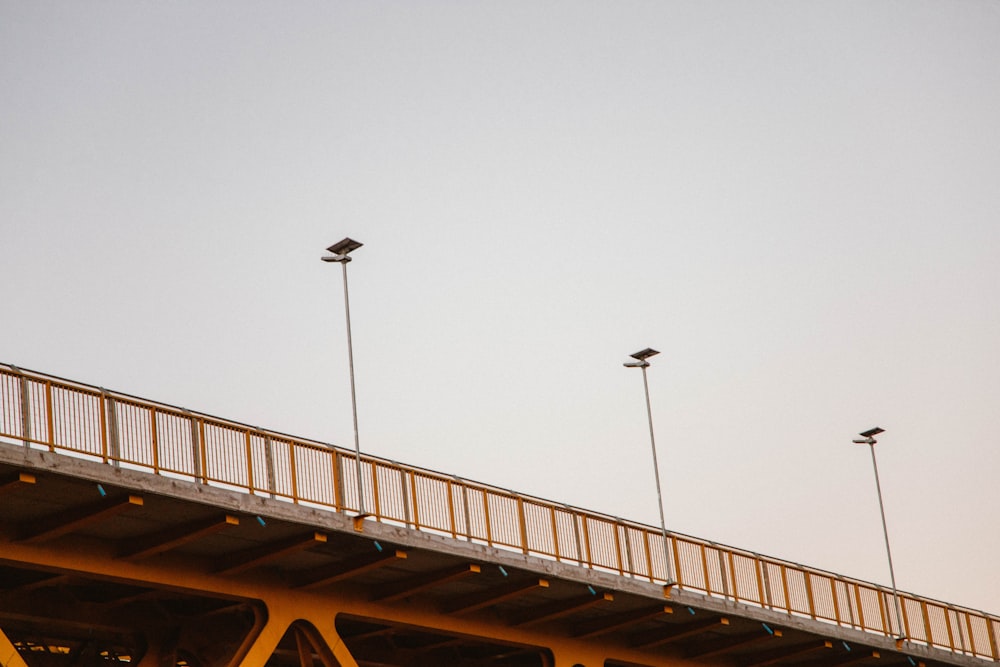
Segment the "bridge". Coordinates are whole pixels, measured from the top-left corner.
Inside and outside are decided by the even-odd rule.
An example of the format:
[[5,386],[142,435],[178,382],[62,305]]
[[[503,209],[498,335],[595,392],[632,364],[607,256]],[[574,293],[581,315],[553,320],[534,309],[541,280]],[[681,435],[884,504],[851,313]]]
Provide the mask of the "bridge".
[[626,520],[355,452],[31,371],[0,365],[0,665],[7,667],[136,664],[142,667],[421,667],[435,665],[490,667],[646,667],[700,665],[880,665],[893,666],[984,665],[1000,661],[1000,617],[902,592],[899,622],[890,588],[719,544]]

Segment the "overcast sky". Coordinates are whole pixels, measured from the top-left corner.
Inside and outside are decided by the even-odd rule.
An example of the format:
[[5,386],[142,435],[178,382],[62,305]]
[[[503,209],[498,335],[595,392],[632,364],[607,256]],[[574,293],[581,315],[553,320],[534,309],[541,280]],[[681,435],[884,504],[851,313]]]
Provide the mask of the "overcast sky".
[[325,247],[348,235],[364,243],[349,267],[362,451],[651,524],[659,523],[640,373],[621,364],[646,345],[661,350],[648,373],[669,529],[884,584],[889,582],[869,452],[850,439],[876,424],[887,429],[877,447],[898,584],[902,590],[997,613],[1000,605],[1000,3],[993,1],[583,2],[0,2],[0,361],[347,447],[353,446],[341,269],[319,261]]

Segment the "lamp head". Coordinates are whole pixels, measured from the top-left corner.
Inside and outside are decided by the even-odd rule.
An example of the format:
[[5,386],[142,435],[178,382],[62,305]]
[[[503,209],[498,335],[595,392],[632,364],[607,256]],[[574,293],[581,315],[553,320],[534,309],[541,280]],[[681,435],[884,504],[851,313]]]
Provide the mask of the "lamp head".
[[348,262],[352,260],[348,255],[355,250],[363,246],[363,244],[348,237],[345,238],[327,248],[329,252],[333,253],[333,256],[327,256],[320,258],[326,262]]
[[873,428],[861,433],[862,439],[855,439],[851,442],[855,444],[865,444],[873,446],[877,441],[873,437],[886,431],[878,426]]
[[659,352],[651,348],[646,348],[629,356],[640,361],[643,361],[650,357],[657,355]]

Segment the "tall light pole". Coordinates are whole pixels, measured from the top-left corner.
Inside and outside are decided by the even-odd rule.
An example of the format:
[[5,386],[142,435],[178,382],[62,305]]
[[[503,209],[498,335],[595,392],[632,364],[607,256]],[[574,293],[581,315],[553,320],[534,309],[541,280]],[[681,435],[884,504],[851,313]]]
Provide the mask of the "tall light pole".
[[875,427],[859,434],[863,439],[854,439],[852,443],[869,445],[875,478],[887,555],[896,612],[897,628],[899,632],[898,639],[905,639],[905,634],[903,627],[901,605],[896,584],[884,509],[874,446],[877,442],[874,437],[886,431],[879,427]]
[[344,300],[347,330],[347,338],[354,436],[356,469],[359,504],[359,517],[367,516],[362,478],[362,471],[359,442],[358,423],[353,354],[347,272],[347,264],[352,260],[348,254],[364,245],[349,238],[345,238],[326,249],[333,255],[320,258],[325,262],[333,262],[341,264],[343,271]]
[[665,523],[663,504],[655,441],[646,369],[651,365],[646,359],[660,353],[650,347],[630,355],[636,361],[623,363],[626,368],[641,368],[642,372],[652,454],[654,472],[658,501],[658,507],[662,532],[667,576],[667,586],[673,585],[674,579],[672,571],[668,536]]

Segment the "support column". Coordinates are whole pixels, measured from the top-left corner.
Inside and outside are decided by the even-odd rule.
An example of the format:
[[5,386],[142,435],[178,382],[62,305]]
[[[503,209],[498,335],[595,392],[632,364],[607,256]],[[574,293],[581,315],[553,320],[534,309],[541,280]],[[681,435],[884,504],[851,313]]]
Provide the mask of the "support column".
[[560,641],[554,641],[550,645],[553,660],[552,667],[604,667],[607,656],[605,652],[597,647],[584,646],[577,644],[564,643]]
[[0,629],[0,665],[7,667],[27,667],[26,663],[2,629]]
[[332,615],[330,623],[316,627],[322,639],[331,651],[339,666],[340,667],[358,667],[358,663],[349,652],[343,640],[337,631],[333,619],[336,615]]
[[289,611],[284,612],[278,607],[270,606],[261,614],[266,614],[266,618],[259,618],[236,655],[227,667],[259,667],[266,664],[273,654],[294,619],[293,614]]

